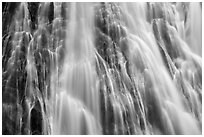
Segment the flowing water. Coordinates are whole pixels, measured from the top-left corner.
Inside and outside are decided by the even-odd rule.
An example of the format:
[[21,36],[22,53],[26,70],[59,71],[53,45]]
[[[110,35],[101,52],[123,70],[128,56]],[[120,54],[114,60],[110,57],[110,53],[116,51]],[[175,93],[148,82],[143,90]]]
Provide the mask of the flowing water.
[[2,96],[2,124],[3,134],[119,134],[201,134],[202,126],[202,34],[202,10],[201,3],[54,3],[3,3],[2,16],[3,25],[2,38]]

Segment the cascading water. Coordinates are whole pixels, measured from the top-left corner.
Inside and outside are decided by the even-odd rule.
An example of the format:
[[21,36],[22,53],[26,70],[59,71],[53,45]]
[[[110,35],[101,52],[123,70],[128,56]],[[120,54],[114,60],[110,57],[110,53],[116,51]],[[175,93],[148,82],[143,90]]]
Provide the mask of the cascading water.
[[[67,34],[66,38],[65,57],[63,65],[62,72],[59,76],[59,85],[57,88],[52,90],[58,90],[52,95],[56,97],[53,101],[53,108],[51,108],[54,113],[52,117],[53,121],[53,134],[101,134],[100,125],[99,104],[98,100],[99,100],[98,84],[95,70],[94,59],[94,50],[93,27],[93,6],[86,3],[70,3],[69,20],[70,18],[67,28]],[[56,77],[53,79],[58,79]]]
[[201,3],[54,3],[3,3],[2,59],[2,96],[2,124],[3,134],[126,134],[201,134],[202,126],[202,52],[201,25],[202,10]]

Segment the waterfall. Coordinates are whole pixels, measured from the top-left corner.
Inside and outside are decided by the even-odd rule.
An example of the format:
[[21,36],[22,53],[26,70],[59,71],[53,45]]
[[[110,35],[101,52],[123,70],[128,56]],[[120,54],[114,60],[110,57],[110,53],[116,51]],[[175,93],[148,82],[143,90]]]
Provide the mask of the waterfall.
[[3,3],[2,14],[2,107],[2,134],[46,134],[65,135],[94,134],[100,135],[142,134],[146,135],[161,134],[202,134],[202,31],[202,3],[127,3],[123,2],[107,3],[79,3],[49,2],[43,3],[31,2],[25,3]]
[[60,87],[58,87],[56,93],[52,96],[56,96],[53,109],[54,113],[53,120],[53,133],[56,134],[101,134],[100,123],[99,102],[98,81],[95,70],[94,57],[94,50],[93,27],[92,29],[93,21],[93,6],[86,3],[71,3],[70,6],[69,16],[70,18],[67,28],[68,33],[66,37],[65,48],[65,59],[63,65],[62,72],[59,77],[59,83]]

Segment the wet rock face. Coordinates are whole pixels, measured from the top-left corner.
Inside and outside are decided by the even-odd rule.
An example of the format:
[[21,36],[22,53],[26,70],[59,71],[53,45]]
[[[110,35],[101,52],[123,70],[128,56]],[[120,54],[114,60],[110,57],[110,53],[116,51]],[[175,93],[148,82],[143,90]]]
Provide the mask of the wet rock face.
[[[202,109],[199,107],[202,106],[202,59],[189,51],[184,39],[181,35],[178,23],[178,19],[183,20],[184,30],[188,25],[188,12],[189,4],[181,3],[181,5],[174,3],[146,3],[145,16],[142,24],[148,28],[144,28],[144,33],[138,31],[143,27],[137,22],[133,31],[126,25],[137,17],[131,18],[131,14],[122,10],[122,3],[97,3],[94,10],[94,60],[92,66],[96,68],[98,83],[100,108],[100,121],[98,122],[101,127],[101,133],[106,135],[121,134],[175,134],[182,133],[180,125],[175,124],[179,117],[177,116],[178,112],[170,112],[174,107],[167,107],[172,100],[176,100],[172,94],[176,90],[184,107],[181,112],[187,113],[198,121],[200,129],[202,126]],[[61,85],[57,85],[59,80],[59,75],[63,75],[63,65],[67,63],[65,59],[66,55],[67,46],[67,25],[70,21],[69,13],[71,8],[71,3],[41,3],[37,2],[19,3],[3,3],[2,4],[2,74],[2,134],[26,134],[39,135],[52,133],[50,115],[54,113],[51,109],[53,98],[61,101],[59,97],[53,97],[53,90],[57,93]],[[89,125],[84,114],[81,119],[81,134],[89,134],[87,125]],[[176,89],[169,89],[169,83],[173,83]],[[84,68],[83,72],[86,77],[90,74]],[[158,56],[152,56],[158,47]],[[161,54],[161,63],[155,64],[154,59],[159,62]],[[61,130],[67,134],[66,126]],[[65,116],[69,111],[63,110],[63,111]],[[155,49],[149,49],[153,44]],[[168,72],[165,76],[163,71]],[[85,83],[82,79],[80,83]],[[169,81],[165,80],[168,76]],[[77,37],[75,40],[81,39]],[[80,79],[84,78],[80,75]]]
[[39,3],[35,2],[31,2],[29,3],[28,4],[28,8],[30,15],[31,22],[31,26],[32,30],[35,30],[37,27],[37,22],[38,22],[36,14],[37,16],[38,12]]
[[[3,35],[4,33],[3,42],[3,70],[2,68],[3,73],[2,80],[3,78],[2,89],[4,98],[3,101],[3,116],[5,125],[3,128],[3,134],[47,134],[42,132],[43,117],[42,116],[42,110],[45,111],[45,103],[42,107],[33,97],[35,94],[39,94],[38,91],[39,89],[41,94],[37,97],[45,100],[39,96],[43,96],[43,97],[47,95],[45,91],[49,90],[48,85],[50,73],[50,57],[51,52],[48,51],[49,45],[48,32],[42,31],[38,39],[33,36],[38,28],[38,17],[37,19],[39,3],[29,3],[27,4],[31,22],[31,30],[26,32],[26,30],[22,31],[12,32],[13,22],[17,13],[17,9],[20,9],[20,3],[3,3]],[[29,76],[33,74],[28,73],[28,69],[29,63],[33,60],[29,60],[28,57],[30,54],[28,50],[35,47],[32,51],[34,53],[33,57],[36,64],[37,71],[37,77]],[[52,24],[53,16],[54,16],[53,9],[53,3],[50,7],[49,20]],[[31,111],[27,111],[33,106],[30,104],[36,104]],[[30,84],[29,78],[32,79]],[[38,43],[33,42],[35,41],[39,41]],[[39,55],[38,57],[34,55]]]
[[[123,85],[124,83],[122,73],[125,73],[121,69],[123,66],[118,62],[121,60],[127,61],[127,53],[128,47],[124,48],[125,41],[121,41],[126,37],[126,32],[124,28],[123,24],[120,19],[122,18],[120,9],[117,4],[113,3],[106,4],[102,3],[100,8],[97,8],[96,13],[96,17],[95,21],[96,27],[96,49],[99,54],[103,59],[111,71],[110,73],[106,72],[102,65],[98,68],[101,73],[99,73],[99,78],[101,81],[101,83],[106,82],[103,84],[101,84],[101,91],[100,89],[101,97],[101,110],[102,114],[101,115],[103,131],[103,134],[137,134],[132,123],[132,119],[131,112],[124,109],[121,113],[123,114],[117,116],[117,111],[113,109],[115,109],[114,103],[121,103],[116,99],[116,102],[113,101],[113,98],[111,98],[112,94],[111,88],[117,88],[118,92],[121,92],[121,95],[119,94],[116,95],[116,98],[122,98],[120,97],[125,95],[123,95],[124,86],[126,86],[131,90],[128,92],[133,92],[135,89],[129,85],[134,85],[134,83],[130,81],[127,85]],[[114,87],[111,86],[108,80],[108,75],[111,76],[111,80],[114,79]],[[136,100],[134,104],[136,108],[140,106]],[[129,73],[129,64],[127,63],[125,67]],[[132,98],[136,99],[133,93]],[[131,75],[130,73],[125,75]],[[140,123],[142,124],[143,119]]]
[[[21,105],[22,101],[25,97],[26,86],[27,76],[26,66],[27,62],[26,56],[27,54],[27,47],[29,39],[25,33],[22,33],[22,35],[18,41],[20,45],[17,45],[15,49],[12,49],[12,53],[7,62],[7,64],[4,72],[2,77],[5,81],[3,83],[3,96],[5,97],[3,100],[3,104],[6,106],[11,106],[11,109],[9,110],[6,107],[3,114],[5,118],[5,122],[6,120],[10,121],[16,124],[11,124],[14,126],[18,126],[10,129],[12,130],[8,131],[5,131],[6,134],[20,134],[21,130],[18,124],[20,124],[21,120],[21,116],[23,112],[23,109]],[[15,46],[12,43],[11,46]],[[6,113],[9,111],[10,114]],[[10,127],[5,127],[6,129]]]
[[4,2],[2,4],[3,8],[2,6],[2,27],[3,31],[2,32],[2,36],[3,36],[9,32],[9,29],[12,22],[13,17],[15,14],[15,12],[17,8],[20,4],[21,3],[15,2],[8,3]]

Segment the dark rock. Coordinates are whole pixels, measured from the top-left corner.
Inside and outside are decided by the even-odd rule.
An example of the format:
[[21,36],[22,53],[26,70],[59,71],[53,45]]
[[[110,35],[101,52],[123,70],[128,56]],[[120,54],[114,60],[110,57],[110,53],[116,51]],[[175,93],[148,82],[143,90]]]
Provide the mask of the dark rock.
[[28,8],[30,15],[31,22],[31,26],[32,30],[35,30],[37,28],[38,20],[37,16],[38,17],[37,15],[38,13],[39,2],[28,2]]
[[30,119],[31,123],[30,121],[31,125],[30,123],[31,129],[31,134],[34,135],[40,135],[44,134],[41,132],[43,131],[42,126],[43,126],[42,123],[43,118],[41,110],[41,106],[38,100],[35,104],[34,108],[31,110],[31,115]]

